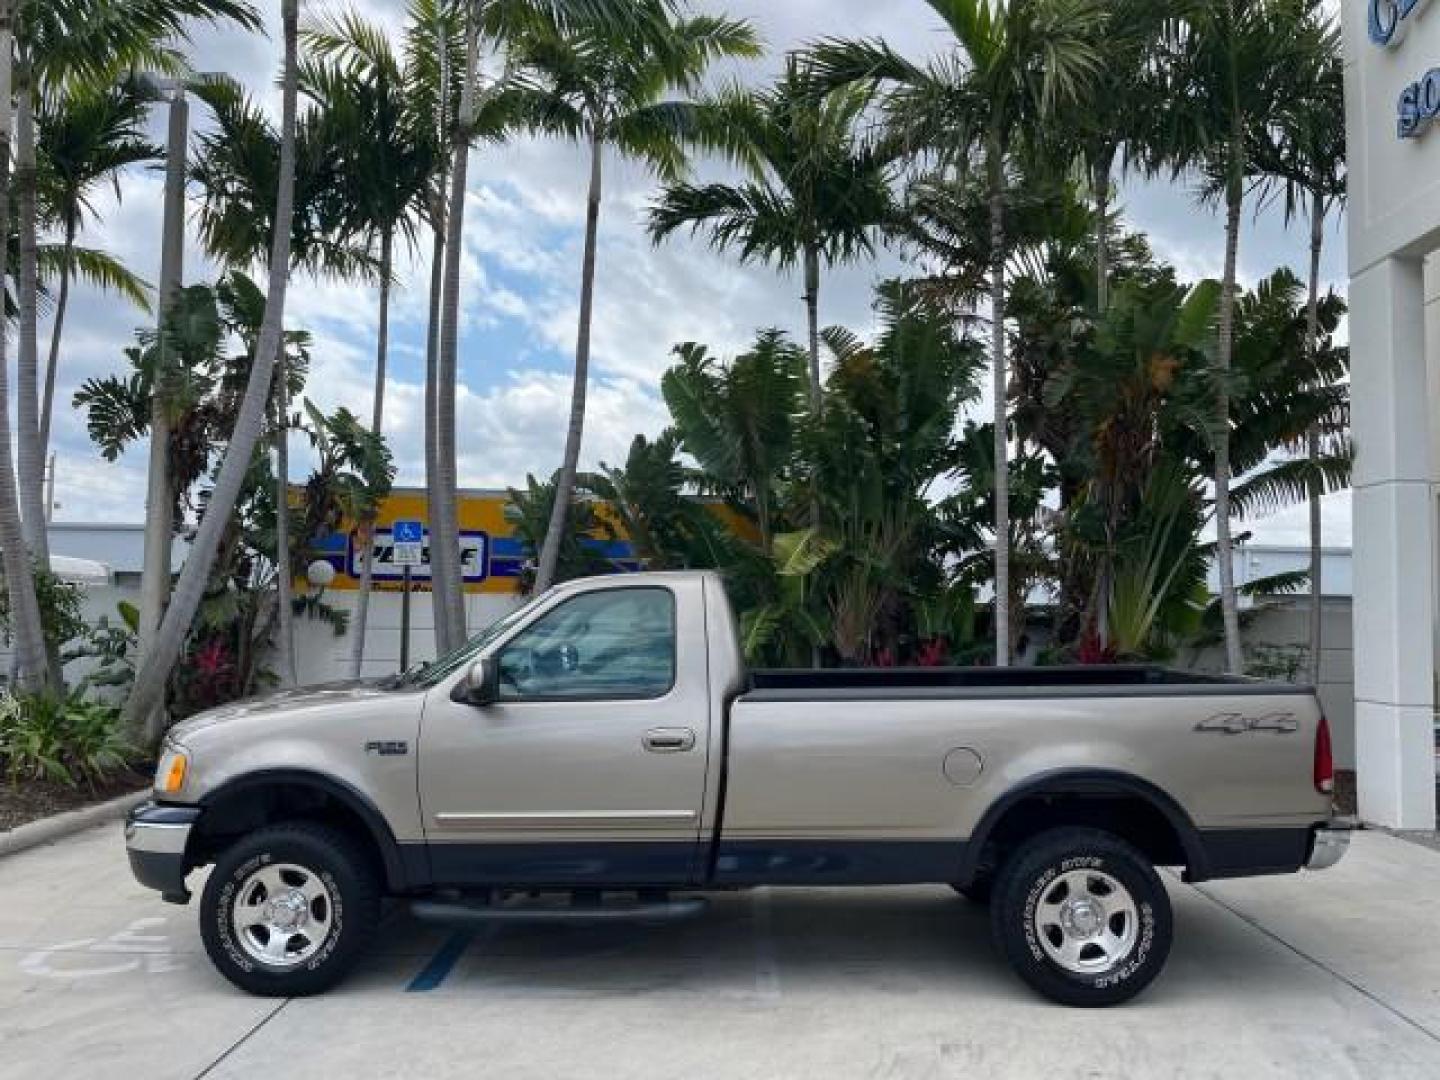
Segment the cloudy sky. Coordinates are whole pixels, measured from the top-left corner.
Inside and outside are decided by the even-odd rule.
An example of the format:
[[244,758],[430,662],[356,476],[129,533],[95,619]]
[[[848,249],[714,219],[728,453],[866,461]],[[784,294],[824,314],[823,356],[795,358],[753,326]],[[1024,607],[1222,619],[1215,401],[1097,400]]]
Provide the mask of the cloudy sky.
[[[502,149],[479,149],[472,158],[466,221],[458,414],[461,482],[470,488],[519,485],[527,472],[546,475],[560,462],[577,312],[585,175],[580,153],[571,145],[520,138]],[[656,189],[644,172],[611,159],[603,209],[593,363],[584,463],[621,462],[635,432],[658,432],[668,419],[657,388],[674,344],[694,339],[727,356],[744,347],[757,328],[777,326],[803,334],[800,283],[762,267],[744,268],[683,238],[655,249],[644,234],[642,216]],[[84,379],[122,369],[122,350],[145,317],[122,302],[81,288],[74,297],[56,398],[57,520],[134,521],[143,517],[144,455],[134,451],[113,466],[101,461],[87,440],[83,416],[65,406]],[[755,82],[772,75],[782,53],[821,36],[882,36],[912,56],[940,48],[945,38],[922,0],[696,0],[694,7],[751,19],[772,52],[770,58],[719,72]],[[327,410],[341,404],[369,416],[377,301],[372,287],[296,278],[287,307],[287,324],[310,330],[316,341],[309,396]],[[404,484],[423,483],[422,398],[429,237],[421,236],[421,248],[402,266],[394,306],[386,424]],[[1195,205],[1184,187],[1128,183],[1122,200],[1131,225],[1149,233],[1156,251],[1188,277],[1219,276],[1223,252],[1222,223]],[[84,241],[115,252],[148,281],[157,278],[162,177],[142,170],[124,178],[117,199],[100,199],[101,219]],[[262,0],[271,38],[215,30],[196,33],[192,59],[198,71],[225,71],[244,81],[262,101],[278,111],[278,0]],[[1247,285],[1286,263],[1302,274],[1306,259],[1304,225],[1288,230],[1277,212],[1247,219],[1239,269]],[[874,283],[899,271],[898,261],[887,255],[876,263],[834,271],[823,284],[822,319],[864,332],[874,324],[869,304]],[[1252,525],[1258,541],[1303,544],[1306,535],[1303,508]],[[1335,496],[1326,505],[1326,543],[1350,543],[1349,496]],[[404,0],[356,0],[352,5],[376,20],[398,28]],[[1340,288],[1344,264],[1343,228],[1330,238],[1324,272]],[[186,282],[212,281],[218,271],[197,251],[192,239],[187,255]],[[307,458],[297,442],[293,467],[299,475]],[[716,166],[698,163],[700,177],[718,173]],[[204,106],[195,107],[193,120],[205,124]]]

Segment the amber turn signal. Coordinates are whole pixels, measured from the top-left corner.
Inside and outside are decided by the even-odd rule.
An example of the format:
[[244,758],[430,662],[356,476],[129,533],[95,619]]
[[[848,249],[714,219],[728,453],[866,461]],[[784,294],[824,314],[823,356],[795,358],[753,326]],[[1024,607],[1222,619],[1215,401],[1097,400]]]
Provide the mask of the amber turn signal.
[[183,786],[187,771],[188,763],[187,757],[184,753],[172,752],[162,764],[157,777],[157,791],[166,794],[172,794],[178,792]]

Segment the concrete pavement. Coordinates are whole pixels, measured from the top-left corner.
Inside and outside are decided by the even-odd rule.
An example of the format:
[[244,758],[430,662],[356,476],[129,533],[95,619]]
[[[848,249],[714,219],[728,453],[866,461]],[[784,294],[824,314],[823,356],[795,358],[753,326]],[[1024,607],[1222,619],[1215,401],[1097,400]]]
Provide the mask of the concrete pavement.
[[387,918],[379,949],[350,981],[325,998],[283,1002],[247,998],[213,973],[200,945],[193,909],[168,906],[130,881],[118,829],[112,825],[0,861],[0,1078],[21,1077],[504,1077],[508,1080],[918,1077],[1436,1077],[1440,1064],[1440,853],[1380,833],[1361,834],[1341,866],[1322,874],[1187,886],[1171,880],[1178,938],[1167,972],[1139,1001],[1104,1013],[1067,1010],[1036,999],[1009,973],[990,947],[985,913],[939,888],[756,892],[718,897],[704,918],[672,927],[513,927],[467,936],[417,923],[399,908]]

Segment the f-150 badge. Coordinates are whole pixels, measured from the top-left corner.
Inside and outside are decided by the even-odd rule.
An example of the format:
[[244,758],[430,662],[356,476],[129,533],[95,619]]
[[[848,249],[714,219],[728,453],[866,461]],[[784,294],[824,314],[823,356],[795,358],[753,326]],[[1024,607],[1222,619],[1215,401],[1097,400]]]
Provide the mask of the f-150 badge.
[[1299,723],[1292,713],[1276,712],[1257,717],[1250,717],[1234,712],[1213,715],[1197,723],[1194,731],[1234,735],[1253,733],[1295,734],[1299,729]]

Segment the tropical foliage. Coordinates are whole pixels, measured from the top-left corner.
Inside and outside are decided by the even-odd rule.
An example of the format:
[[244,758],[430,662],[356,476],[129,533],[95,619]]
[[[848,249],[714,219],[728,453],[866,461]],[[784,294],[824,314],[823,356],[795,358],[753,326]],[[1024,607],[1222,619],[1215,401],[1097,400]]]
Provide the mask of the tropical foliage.
[[[278,115],[226,77],[191,73],[182,54],[196,19],[250,32],[260,19],[245,0],[0,0],[14,18],[0,42],[0,157],[1,281],[16,354],[14,384],[0,334],[0,548],[18,685],[36,701],[66,702],[66,662],[82,656],[102,666],[88,690],[122,692],[135,740],[154,739],[162,719],[291,677],[290,619],[347,620],[295,582],[311,539],[354,522],[366,553],[350,659],[361,670],[371,577],[368,537],[397,470],[386,443],[391,299],[410,255],[429,244],[424,423],[437,646],[458,646],[466,632],[458,549],[459,379],[465,257],[470,158],[523,133],[574,143],[585,210],[572,390],[555,470],[511,491],[510,525],[532,561],[527,586],[632,566],[723,569],[741,612],[745,650],[760,663],[881,665],[1183,657],[1200,644],[1224,643],[1228,668],[1244,666],[1242,606],[1230,572],[1241,523],[1304,502],[1311,508],[1312,610],[1318,614],[1320,498],[1349,484],[1348,350],[1337,343],[1345,308],[1319,284],[1325,222],[1343,203],[1345,167],[1337,32],[1321,0],[925,0],[942,33],[926,57],[908,57],[882,40],[817,39],[785,57],[772,81],[716,79],[714,67],[762,55],[754,26],[672,0],[410,0],[399,35],[342,7],[301,17],[297,0],[282,2]],[[657,186],[642,219],[657,245],[693,233],[722,255],[800,278],[805,338],[772,328],[787,308],[752,312],[755,340],[735,355],[681,341],[657,389],[670,413],[665,431],[636,435],[624,462],[582,469],[607,168],[620,158],[637,162]],[[184,570],[115,622],[87,629],[48,573],[43,474],[72,282],[81,277],[157,314],[108,375],[88,379],[75,399],[98,453],[109,461],[151,444],[150,564],[163,579],[175,535],[188,545]],[[211,284],[151,287],[89,240],[104,186],[163,155],[148,139],[159,100],[147,68],[205,106],[188,161],[169,147],[167,167],[192,186],[196,237],[220,268]],[[284,320],[292,272],[362,283],[376,295],[373,385],[365,411],[323,410],[305,395],[316,342]],[[1183,183],[1213,209],[1226,256],[1212,279],[1184,280],[1126,220],[1115,182],[1127,173]],[[1310,265],[1242,287],[1238,265],[1249,207],[1308,224]],[[869,329],[825,326],[826,274],[898,253],[907,276],[878,285]],[[308,475],[291,478],[291,445],[308,447]],[[634,556],[617,567],[607,547],[623,536]],[[35,706],[47,731],[68,707]],[[39,324],[49,314],[48,365],[41,366]],[[104,749],[67,769],[92,777]]]

